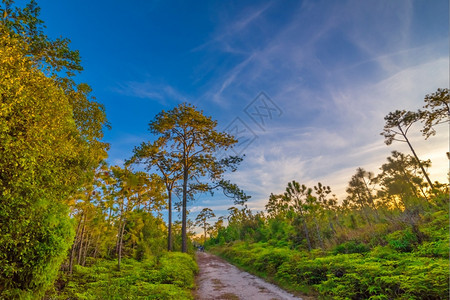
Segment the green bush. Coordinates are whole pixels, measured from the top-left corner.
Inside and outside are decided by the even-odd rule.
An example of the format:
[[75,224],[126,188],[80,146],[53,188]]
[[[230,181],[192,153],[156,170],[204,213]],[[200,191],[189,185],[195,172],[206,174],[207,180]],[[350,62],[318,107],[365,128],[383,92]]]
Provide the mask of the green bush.
[[389,260],[398,260],[399,258],[399,254],[395,250],[390,247],[386,246],[378,246],[374,248],[367,254],[372,257]]
[[[427,215],[426,218],[430,221],[421,227],[423,231],[429,238],[429,240],[435,241],[442,240],[449,241],[449,216],[448,212],[444,211],[440,211]],[[447,202],[448,200],[448,194],[447,196]]]
[[175,252],[170,252],[165,256],[163,256],[160,260],[161,267],[160,272],[162,280],[161,283],[171,283],[181,287],[193,288],[195,284],[195,274],[198,273],[198,267],[192,257],[187,254],[183,253]]
[[345,254],[360,253],[364,253],[369,251],[370,250],[368,246],[362,243],[357,242],[353,241],[349,241],[341,244],[335,247],[332,252],[335,254]]
[[431,257],[442,258],[447,258],[450,256],[449,249],[449,245],[448,240],[437,240],[439,241],[427,242],[423,243],[423,244],[418,246],[416,251],[414,251],[415,254],[419,256]]
[[411,232],[409,228],[404,230],[398,231],[396,231],[388,235],[386,238],[390,247],[400,252],[410,252],[413,250],[414,246],[417,242],[417,238],[415,234]]

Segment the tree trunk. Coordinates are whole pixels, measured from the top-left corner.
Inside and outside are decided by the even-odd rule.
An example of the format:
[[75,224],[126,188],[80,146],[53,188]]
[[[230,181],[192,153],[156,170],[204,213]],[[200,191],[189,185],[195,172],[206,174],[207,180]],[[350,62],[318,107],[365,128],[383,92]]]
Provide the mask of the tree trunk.
[[84,266],[85,266],[85,265],[87,254],[90,244],[91,239],[90,239],[88,234],[86,241],[86,243],[84,249],[84,253],[82,258],[82,262],[81,265]]
[[171,189],[168,188],[168,229],[168,251],[172,251],[173,250],[172,237],[172,193]]
[[375,216],[377,221],[379,221],[379,214],[377,209],[376,209],[374,201],[371,193],[367,183],[363,177],[362,179],[363,181],[366,188],[366,189],[369,199],[371,205],[373,210],[375,211]]
[[204,226],[204,246],[206,242],[206,223]]
[[119,222],[117,237],[116,246],[115,253],[118,254],[119,250],[119,246],[120,236],[122,225],[122,217],[121,219],[120,217]]
[[86,215],[84,215],[82,227],[82,229],[79,242],[78,254],[77,259],[77,263],[80,264],[81,260],[82,248],[84,236],[85,229]]
[[305,218],[301,209],[300,208],[300,213],[302,220],[303,227],[306,238],[309,251],[313,250],[312,249],[311,241],[310,240],[309,233],[306,222]]
[[335,233],[336,235],[336,231],[331,220],[329,220],[329,227],[334,235]]
[[183,168],[184,166],[183,179],[183,189],[182,210],[182,252],[185,253],[187,252],[187,192],[188,172],[188,168],[186,162],[185,162]]
[[119,221],[118,232],[116,246],[116,254],[120,253],[119,252],[119,250],[120,238],[122,225],[124,221],[123,218],[124,214],[123,203],[124,199],[121,199],[120,206],[120,216]]
[[316,218],[315,216],[314,219],[316,230],[318,237],[321,249],[324,249],[324,246],[322,238],[320,233],[320,229]]
[[417,155],[408,139],[404,133],[401,127],[399,125],[399,128],[405,139],[405,140],[410,148],[420,167],[425,177],[431,188],[432,190],[434,187],[420,160]]
[[76,246],[79,234],[82,221],[82,220],[84,216],[82,214],[80,221],[77,226],[76,235],[72,245],[70,253],[69,266],[69,274],[72,274],[73,270],[73,264],[75,248]]
[[307,243],[309,251],[313,250],[312,249],[311,243],[309,235],[309,233],[306,222],[304,221],[306,220],[302,220],[303,225],[305,234],[306,236]]
[[426,200],[428,201],[428,198],[426,194],[421,185],[419,185],[419,189]]
[[[337,213],[335,212],[334,211],[334,216],[333,218],[336,223],[339,227],[341,230],[343,227],[343,226],[339,220],[339,217]],[[337,232],[335,231],[334,231],[335,233]]]
[[100,236],[97,236],[95,243],[95,246],[93,254],[93,258],[96,259],[98,252],[98,247]]
[[366,210],[367,205],[366,205],[364,200],[360,194],[361,193],[357,192],[357,197],[358,197],[361,208],[361,210],[370,227],[372,227],[372,224],[370,219],[367,213],[367,208]]
[[370,219],[369,214],[367,212],[367,205],[362,205],[362,208],[361,208],[366,219],[370,227],[372,227],[372,223]]
[[122,248],[123,239],[124,231],[126,222],[124,219],[120,233],[119,239],[118,252],[118,270],[120,271],[121,262]]

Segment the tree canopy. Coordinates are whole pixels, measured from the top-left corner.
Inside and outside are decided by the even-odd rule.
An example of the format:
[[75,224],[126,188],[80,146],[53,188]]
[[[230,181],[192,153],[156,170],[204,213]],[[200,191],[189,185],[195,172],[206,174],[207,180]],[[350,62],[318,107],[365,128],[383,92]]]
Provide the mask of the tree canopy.
[[[217,131],[217,122],[206,116],[190,104],[183,103],[171,110],[160,112],[149,124],[150,133],[156,136],[157,140],[152,144],[145,144],[135,150],[136,154],[142,158],[162,158],[171,164],[170,170],[180,170],[182,181],[181,187],[182,191],[182,251],[187,252],[187,205],[188,197],[198,192],[212,191],[217,188],[222,188],[227,192],[238,199],[244,199],[248,198],[237,186],[223,179],[223,174],[228,170],[235,170],[241,159],[236,157],[227,157],[220,160],[215,156],[221,150],[228,150],[237,140],[228,133]],[[150,154],[143,154],[145,149],[154,148],[157,144],[157,151]]]
[[0,188],[2,192],[0,204],[0,230],[2,234],[0,238],[0,278],[8,292],[5,297],[23,296],[28,294],[41,295],[52,282],[70,244],[73,233],[69,222],[67,202],[82,184],[91,163],[90,145],[82,136],[75,123],[69,98],[54,80],[41,72],[23,50],[28,47],[21,40],[10,35],[4,28],[0,28],[0,152]]
[[69,50],[69,39],[50,40],[43,32],[43,22],[39,18],[39,8],[33,0],[23,8],[13,6],[13,1],[4,0],[0,5],[0,186],[1,193],[0,204],[0,265],[1,297],[39,298],[52,283],[72,241],[74,232],[69,216],[69,206],[81,187],[93,178],[95,169],[106,156],[108,145],[100,141],[106,120],[103,106],[89,96],[90,88],[85,84],[76,84],[72,78],[81,68],[78,52]]

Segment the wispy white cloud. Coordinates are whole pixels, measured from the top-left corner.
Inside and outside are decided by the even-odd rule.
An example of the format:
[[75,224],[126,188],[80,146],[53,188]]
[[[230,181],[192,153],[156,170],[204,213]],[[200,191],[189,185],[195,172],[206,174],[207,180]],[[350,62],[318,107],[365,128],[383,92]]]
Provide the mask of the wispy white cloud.
[[265,11],[271,7],[272,3],[269,2],[257,7],[250,7],[241,12],[238,16],[233,16],[232,19],[224,16],[225,20],[222,20],[222,24],[219,24],[217,31],[213,33],[213,38],[191,50],[193,52],[204,50],[208,48],[218,48],[222,51],[237,54],[246,53],[240,49],[235,48],[232,44],[233,40],[244,31],[255,21],[263,15]]
[[166,105],[172,102],[183,102],[189,100],[187,96],[180,92],[174,87],[169,85],[157,85],[147,81],[139,82],[134,81],[130,81],[119,84],[114,90],[118,93],[129,96],[156,101],[162,104]]
[[212,95],[212,99],[217,103],[223,105],[224,103],[222,98],[222,94],[224,90],[230,86],[236,79],[244,68],[250,63],[254,56],[255,55],[250,55],[249,57],[234,67],[228,72],[227,71],[227,75],[221,83],[219,90]]

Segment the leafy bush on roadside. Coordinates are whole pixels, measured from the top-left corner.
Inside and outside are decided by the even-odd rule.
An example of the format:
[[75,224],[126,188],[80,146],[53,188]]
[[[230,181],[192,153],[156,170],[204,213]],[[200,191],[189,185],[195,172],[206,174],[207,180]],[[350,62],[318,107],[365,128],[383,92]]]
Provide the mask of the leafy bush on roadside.
[[389,246],[396,250],[400,252],[411,252],[416,244],[417,244],[417,239],[416,234],[412,233],[410,229],[406,229],[404,230],[396,231],[388,235],[386,238],[389,244]]
[[[282,286],[288,288],[303,292],[311,291],[325,298],[342,299],[447,299],[449,292],[448,259],[440,258],[441,253],[440,246],[433,245],[433,249],[439,253],[435,259],[418,255],[426,251],[420,247],[415,252],[409,253],[402,252],[390,246],[378,246],[370,251],[365,244],[347,243],[341,247],[327,255],[322,251],[311,253],[283,248],[276,248],[264,243],[247,244],[238,242],[226,246],[213,248],[213,251],[234,263],[258,274],[264,274]],[[402,231],[390,236],[391,240],[400,240],[405,235]],[[338,253],[352,250],[357,253]]]
[[198,272],[198,267],[192,257],[183,253],[177,252],[171,252],[167,255],[162,257],[160,261],[161,266],[160,271],[161,283],[171,283],[176,285],[180,287],[190,288],[194,288],[195,284],[195,279],[194,275]]
[[357,242],[353,241],[349,241],[341,244],[335,247],[333,251],[333,254],[345,254],[360,253],[364,253],[369,251],[370,250],[368,246],[362,243]]

